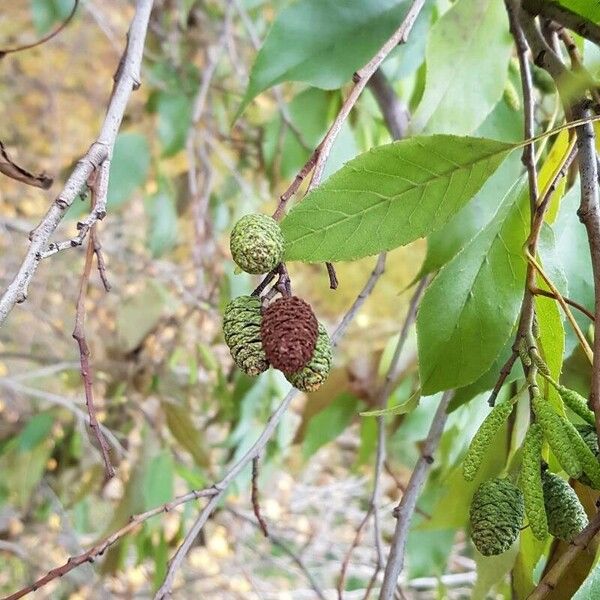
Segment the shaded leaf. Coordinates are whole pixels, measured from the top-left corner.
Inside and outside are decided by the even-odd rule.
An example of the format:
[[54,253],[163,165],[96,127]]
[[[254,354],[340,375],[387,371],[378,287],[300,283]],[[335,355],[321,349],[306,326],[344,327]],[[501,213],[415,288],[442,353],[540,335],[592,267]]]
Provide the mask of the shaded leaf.
[[463,206],[467,203],[495,171],[514,146],[490,139],[436,135],[423,137],[414,137],[378,147],[352,160],[311,193],[286,216],[281,225],[286,241],[286,259],[310,262],[352,260],[407,244],[438,229]]
[[587,0],[558,0],[558,3],[576,13],[595,23],[600,23],[600,3]]
[[174,469],[173,460],[171,455],[168,451],[163,451],[150,461],[144,474],[143,483],[143,495],[145,508],[149,509],[169,501],[173,496],[173,489]]
[[191,112],[192,108],[190,98],[184,94],[176,94],[168,92],[160,92],[156,100],[156,109],[158,113],[158,135],[162,148],[162,155],[166,157],[171,156],[183,149],[185,144],[188,130],[191,120]]
[[417,131],[469,134],[476,130],[502,96],[507,75],[512,46],[506,14],[503,4],[494,0],[458,0],[431,29],[426,54],[427,73],[424,94],[412,121],[412,130]]
[[46,34],[54,24],[59,21],[63,21],[72,11],[75,0],[30,0],[32,19],[35,27],[38,34]]
[[159,185],[159,191],[146,200],[145,207],[149,217],[148,244],[153,256],[158,257],[174,247],[177,241],[178,229],[176,203],[172,192],[172,188],[168,185]]
[[190,453],[197,465],[202,466],[207,466],[208,460],[206,450],[201,442],[202,434],[196,429],[191,421],[189,410],[182,406],[169,402],[162,402],[162,407],[165,413],[169,429],[174,438]]
[[336,89],[351,79],[353,73],[370,59],[401,23],[409,5],[406,0],[371,0],[367,3],[357,0],[349,0],[342,3],[336,0],[301,0],[280,11],[268,34],[252,68],[249,84],[238,114],[242,112],[251,100],[261,92],[278,83],[285,81],[301,81],[326,89]]
[[112,208],[117,208],[127,201],[135,191],[145,183],[150,168],[150,152],[146,138],[140,134],[132,132],[123,132],[118,135],[116,141],[111,162],[108,192],[108,205]]
[[302,454],[305,459],[309,458],[320,448],[324,445],[334,440],[337,436],[343,432],[356,415],[358,410],[358,399],[354,396],[348,393],[342,393],[336,397],[329,406],[315,415],[308,423],[302,446]]
[[456,256],[442,268],[425,293],[418,315],[417,328],[421,382],[424,393],[429,394],[442,390],[464,386],[474,381],[490,367],[510,336],[521,305],[526,264],[522,250],[528,231],[526,200],[521,179],[505,197],[496,215],[489,225]]
[[36,415],[32,417],[24,428],[20,433],[18,437],[18,447],[20,451],[24,451],[31,450],[46,438],[49,434],[52,428],[54,421],[54,416],[47,412]]

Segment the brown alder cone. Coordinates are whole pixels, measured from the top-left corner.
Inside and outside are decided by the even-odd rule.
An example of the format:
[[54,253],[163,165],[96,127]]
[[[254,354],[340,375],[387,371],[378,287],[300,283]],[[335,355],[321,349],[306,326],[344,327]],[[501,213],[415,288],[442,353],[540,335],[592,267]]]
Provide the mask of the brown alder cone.
[[285,373],[293,373],[306,366],[311,359],[314,351],[318,335],[318,322],[309,304],[296,296],[280,298],[264,310],[261,326],[261,336],[265,353],[271,365]]

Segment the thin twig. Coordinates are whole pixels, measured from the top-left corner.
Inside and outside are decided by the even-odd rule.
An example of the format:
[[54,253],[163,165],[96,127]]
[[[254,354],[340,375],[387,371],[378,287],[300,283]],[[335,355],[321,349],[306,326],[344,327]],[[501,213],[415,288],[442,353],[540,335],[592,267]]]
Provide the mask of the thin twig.
[[266,539],[270,537],[267,524],[261,513],[259,497],[258,484],[259,469],[258,468],[259,458],[257,455],[252,461],[252,470],[251,493],[251,501],[254,513],[261,530]]
[[[528,53],[527,41],[518,18],[520,8],[518,0],[504,0],[509,20],[510,30],[515,42],[520,69],[521,82],[524,108],[524,121],[523,130],[525,140],[533,138],[535,131],[535,121],[534,117],[535,109],[531,68],[527,57]],[[532,266],[528,264],[525,281],[525,286],[519,320],[518,331],[512,351],[516,351],[520,340],[528,336],[532,329],[534,314],[534,299],[530,289],[535,286],[535,272]],[[534,142],[524,145],[522,156],[522,161],[526,168],[528,176],[530,211],[530,222],[533,229],[538,196],[538,182]],[[529,249],[533,256],[536,252],[537,240],[530,237]]]
[[47,42],[59,34],[71,21],[76,13],[79,2],[79,0],[74,0],[74,4],[69,14],[63,22],[55,29],[40,39],[32,43],[16,47],[0,49],[0,59],[2,59],[5,55],[31,49],[41,45]]
[[171,501],[142,513],[131,516],[128,523],[81,554],[71,557],[62,565],[52,570],[32,584],[23,588],[12,594],[0,600],[16,600],[36,591],[54,580],[62,577],[82,564],[92,563],[99,557],[103,555],[106,550],[125,536],[132,532],[147,520],[161,513],[168,513],[178,506],[195,499],[212,497],[218,493],[214,487],[200,490],[194,490],[177,497]]
[[279,219],[284,215],[287,204],[309,173],[313,171],[312,179],[309,186],[309,190],[319,185],[332,146],[344,123],[368,82],[388,55],[397,45],[405,43],[417,17],[422,9],[425,0],[414,0],[407,13],[402,23],[394,33],[367,64],[356,72],[353,79],[354,85],[341,107],[335,119],[320,143],[311,155],[290,186],[280,197],[279,203],[272,218]]
[[396,585],[404,564],[405,550],[410,526],[417,502],[434,460],[433,456],[437,449],[446,422],[448,406],[454,392],[450,390],[443,393],[428,433],[422,447],[421,455],[414,469],[404,494],[394,512],[397,521],[382,585],[379,600],[392,600],[396,589]]
[[[286,554],[290,557],[300,570],[306,577],[311,587],[319,599],[320,600],[326,600],[326,598],[318,583],[313,575],[302,559],[284,540],[270,532],[268,538],[270,542],[277,546]],[[226,510],[238,518],[249,523],[260,530],[261,528],[260,524],[247,516],[228,506]]]
[[38,174],[33,174],[17,164],[10,158],[2,141],[0,139],[0,172],[6,176],[22,183],[43,189],[49,189],[53,183],[53,179],[49,177],[44,173]]
[[[589,318],[593,323],[595,320],[595,315],[584,306],[570,298],[563,296],[562,297],[565,303],[573,307]],[[532,291],[534,295],[542,296],[556,300],[558,300],[558,298],[553,292],[546,290],[538,288],[534,288]]]
[[[89,417],[76,403],[68,399],[58,395],[21,384],[13,378],[0,378],[0,387],[11,391],[17,393],[34,398],[53,405],[60,406],[71,412],[75,417],[83,423],[87,423]],[[112,432],[104,425],[100,424],[102,430],[104,435],[119,456],[125,456],[126,452],[122,445]]]
[[523,8],[533,16],[541,15],[564,26],[565,27],[574,31],[583,37],[588,39],[598,45],[600,45],[600,26],[587,19],[581,15],[572,11],[553,0],[523,0]]
[[26,301],[29,284],[36,272],[43,252],[50,238],[93,171],[106,161],[110,156],[132,91],[140,86],[140,68],[149,17],[153,4],[153,0],[137,0],[135,13],[129,31],[128,40],[115,81],[107,111],[99,136],[82,159],[78,163],[66,182],[62,191],[52,204],[46,214],[36,228],[30,235],[31,244],[16,275],[0,299],[0,324],[2,324],[15,305]]
[[[595,132],[592,122],[579,126],[576,130],[578,142],[580,184],[581,188],[581,202],[577,213],[587,232],[594,279],[595,303],[595,321],[600,323],[600,199],[598,187],[598,175]],[[590,405],[595,414],[597,431],[600,440],[600,335],[594,335],[594,341],[592,373],[590,391]],[[574,115],[578,118],[585,118],[590,116],[590,110],[582,103],[574,108]]]
[[[96,440],[104,462],[105,472],[105,480],[111,479],[115,474],[114,468],[111,462],[108,444],[99,425],[96,414],[93,389],[93,373],[90,361],[90,351],[85,334],[86,302],[90,276],[95,252],[94,239],[90,235],[88,241],[83,271],[81,277],[76,309],[75,327],[72,335],[78,344],[80,359],[80,371],[84,386],[86,405],[89,417],[89,425]],[[92,204],[96,203],[96,181],[90,185],[92,192]]]

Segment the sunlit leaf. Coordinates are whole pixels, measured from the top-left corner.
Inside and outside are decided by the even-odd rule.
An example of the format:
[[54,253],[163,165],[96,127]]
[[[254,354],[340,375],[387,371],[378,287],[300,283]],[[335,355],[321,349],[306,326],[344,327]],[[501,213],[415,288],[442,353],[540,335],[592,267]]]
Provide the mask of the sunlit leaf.
[[425,293],[418,315],[417,326],[421,383],[424,393],[428,394],[469,384],[486,371],[503,348],[513,329],[521,304],[526,263],[522,250],[528,231],[527,200],[521,179],[504,198],[494,219],[464,249],[442,268]]
[[463,206],[467,203],[495,171],[514,146],[490,139],[436,135],[423,137],[415,137],[381,146],[359,156],[345,165],[295,207],[281,223],[286,242],[286,259],[310,262],[352,260],[407,244],[438,229]]
[[512,44],[508,31],[508,22],[504,5],[496,0],[458,0],[431,29],[426,55],[427,73],[424,94],[412,121],[412,129],[416,131],[470,134],[481,124],[503,94]]

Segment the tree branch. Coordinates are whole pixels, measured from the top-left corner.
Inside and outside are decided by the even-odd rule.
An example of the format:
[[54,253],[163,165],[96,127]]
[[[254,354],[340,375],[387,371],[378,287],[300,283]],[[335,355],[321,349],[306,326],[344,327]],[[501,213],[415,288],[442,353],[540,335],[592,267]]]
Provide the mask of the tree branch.
[[[589,244],[594,279],[595,301],[595,321],[600,323],[600,200],[598,188],[598,172],[595,142],[595,131],[592,123],[587,123],[576,128],[578,144],[581,197],[580,206],[577,213],[587,232]],[[600,335],[594,335],[592,374],[590,392],[590,405],[595,414],[597,434],[600,440]],[[576,118],[585,118],[590,116],[590,111],[583,102],[574,108],[574,114]]]
[[556,22],[586,38],[600,46],[600,27],[599,25],[572,11],[553,0],[523,0],[523,8],[534,17],[539,15]]
[[313,152],[292,183],[280,197],[279,203],[272,218],[279,219],[284,215],[287,205],[292,196],[297,192],[304,179],[313,171],[312,179],[308,189],[310,190],[317,186],[321,181],[326,162],[334,142],[342,126],[368,82],[388,55],[397,45],[405,43],[417,17],[423,7],[425,0],[414,0],[402,23],[394,33],[367,64],[356,72],[353,78],[354,84],[349,94],[343,103],[335,119],[321,142]]
[[600,513],[598,513],[581,533],[571,541],[569,546],[543,578],[528,597],[528,600],[541,600],[547,597],[556,587],[559,581],[573,562],[582,551],[585,550],[600,531]]
[[394,510],[394,515],[397,520],[390,551],[379,598],[381,600],[392,600],[396,589],[396,585],[404,564],[405,550],[412,517],[415,511],[417,502],[434,460],[433,456],[437,449],[447,418],[447,409],[454,392],[450,390],[443,393],[418,460],[408,484],[399,504]]
[[[137,0],[136,9],[129,31],[128,40],[117,74],[107,111],[99,136],[82,159],[78,163],[66,182],[64,187],[34,231],[30,235],[30,246],[18,272],[0,299],[0,325],[4,321],[16,304],[24,302],[27,297],[28,287],[39,265],[41,257],[50,238],[93,171],[110,158],[131,92],[140,85],[140,68],[148,23],[154,0]],[[95,219],[101,218],[97,213]]]

